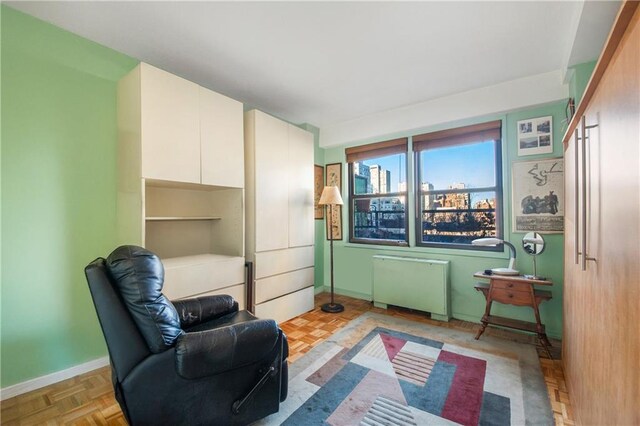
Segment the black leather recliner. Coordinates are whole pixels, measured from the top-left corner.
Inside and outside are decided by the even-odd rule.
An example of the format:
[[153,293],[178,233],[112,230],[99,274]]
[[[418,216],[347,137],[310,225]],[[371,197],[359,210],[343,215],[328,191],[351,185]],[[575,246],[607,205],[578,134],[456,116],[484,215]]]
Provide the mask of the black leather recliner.
[[278,411],[279,405],[287,397],[287,364],[288,348],[286,337],[273,320],[258,319],[246,311],[238,311],[238,303],[230,296],[207,296],[170,302],[161,294],[164,278],[164,270],[160,259],[152,252],[137,246],[121,246],[105,259],[99,258],[84,268],[99,320],[107,343],[112,369],[112,377],[116,398],[128,422],[133,425],[154,424],[224,425],[246,424]]

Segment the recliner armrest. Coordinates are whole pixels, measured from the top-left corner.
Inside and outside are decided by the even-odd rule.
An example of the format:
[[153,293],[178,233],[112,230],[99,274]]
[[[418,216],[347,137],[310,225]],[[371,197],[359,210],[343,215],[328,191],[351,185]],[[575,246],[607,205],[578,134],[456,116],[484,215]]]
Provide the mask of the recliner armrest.
[[213,296],[207,296],[178,300],[172,302],[178,313],[182,329],[204,322],[221,317],[230,313],[238,312],[238,304],[230,295],[215,295]]
[[181,377],[188,379],[195,379],[213,375],[257,362],[262,359],[273,350],[278,341],[280,331],[275,321],[263,319],[223,327],[200,332],[187,333],[179,337],[176,346],[176,370]]

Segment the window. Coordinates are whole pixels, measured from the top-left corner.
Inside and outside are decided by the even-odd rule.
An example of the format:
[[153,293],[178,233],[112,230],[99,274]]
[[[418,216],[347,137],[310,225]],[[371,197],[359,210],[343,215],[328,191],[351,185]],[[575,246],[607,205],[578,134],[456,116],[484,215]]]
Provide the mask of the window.
[[413,137],[413,147],[416,164],[416,204],[419,209],[416,225],[416,241],[418,245],[458,248],[469,248],[473,239],[485,237],[501,237],[502,231],[501,141],[501,120],[487,123],[436,132]]
[[346,149],[349,174],[350,242],[397,245],[408,245],[406,196],[407,192],[407,169],[406,165],[407,155],[407,139],[405,138]]

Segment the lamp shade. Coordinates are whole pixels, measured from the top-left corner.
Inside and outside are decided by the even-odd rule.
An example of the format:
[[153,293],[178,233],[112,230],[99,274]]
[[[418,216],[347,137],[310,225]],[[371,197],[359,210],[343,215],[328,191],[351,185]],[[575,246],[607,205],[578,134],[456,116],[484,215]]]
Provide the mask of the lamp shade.
[[501,275],[518,275],[520,271],[514,270],[515,266],[516,252],[515,247],[510,243],[501,239],[497,238],[482,238],[478,239],[474,239],[472,242],[472,245],[479,246],[496,246],[500,244],[503,244],[509,247],[510,252],[509,268],[493,268],[492,271],[493,273]]
[[342,205],[344,204],[337,186],[325,186],[321,195],[320,199],[318,203],[320,205]]
[[483,246],[495,246],[504,242],[503,240],[496,238],[479,238],[481,239],[476,239],[472,241],[472,245]]

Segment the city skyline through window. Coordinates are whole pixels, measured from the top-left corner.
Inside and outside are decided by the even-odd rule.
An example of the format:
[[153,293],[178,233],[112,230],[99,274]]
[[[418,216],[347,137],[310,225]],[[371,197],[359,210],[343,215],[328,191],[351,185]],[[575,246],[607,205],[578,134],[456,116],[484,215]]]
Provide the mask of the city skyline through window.
[[[400,188],[399,183],[406,183],[406,155],[397,154],[399,155],[395,155],[387,156],[364,160],[357,163],[363,164],[369,168],[378,166],[381,169],[389,172],[390,184],[385,192],[399,192]],[[354,170],[354,174],[358,174],[358,170]]]
[[351,242],[390,244],[400,244],[404,245],[408,244],[406,198],[407,190],[406,183],[407,157],[406,153],[401,153],[360,159],[349,164],[351,203],[350,209],[351,213]]
[[346,150],[349,167],[350,197],[350,240],[354,242],[384,244],[408,244],[407,227],[409,213],[407,203],[409,194],[415,197],[417,212],[415,228],[417,245],[462,248],[470,247],[473,239],[484,237],[498,237],[502,235],[501,207],[502,203],[501,148],[501,122],[497,121],[414,136],[415,175],[411,182],[407,182],[407,154],[397,146],[405,146],[406,140],[387,141]]
[[461,248],[470,246],[472,240],[484,237],[498,237],[501,233],[499,216],[501,203],[501,180],[499,163],[500,153],[500,141],[479,139],[474,142],[467,139],[464,143],[450,143],[440,142],[433,147],[423,146],[416,156],[419,184],[417,201],[421,213],[416,223],[418,245],[432,246],[445,246]]

